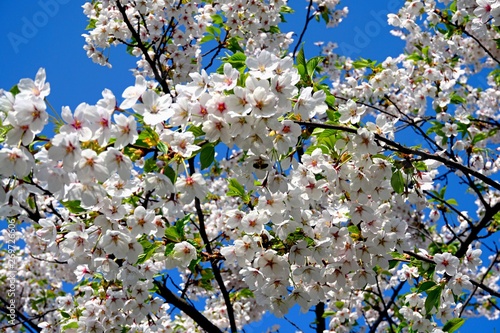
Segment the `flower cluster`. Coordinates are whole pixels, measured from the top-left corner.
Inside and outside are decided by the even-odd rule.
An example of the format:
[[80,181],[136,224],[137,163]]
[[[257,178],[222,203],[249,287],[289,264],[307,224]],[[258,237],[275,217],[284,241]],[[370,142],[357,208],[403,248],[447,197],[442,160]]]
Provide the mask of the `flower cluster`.
[[[348,332],[360,325],[370,325],[372,331],[444,332],[461,325],[463,314],[481,314],[494,319],[500,314],[488,299],[498,295],[499,255],[487,242],[499,230],[500,186],[494,179],[498,172],[499,74],[492,70],[486,90],[473,87],[473,77],[498,62],[498,1],[407,1],[398,13],[387,16],[395,34],[406,40],[408,53],[379,63],[365,59],[354,60],[335,53],[335,44],[325,45],[323,55],[307,60],[304,50],[286,56],[292,34],[279,31],[278,24],[291,9],[282,1],[233,1],[222,4],[156,0],[152,1],[93,1],[82,6],[91,23],[85,38],[88,55],[99,64],[110,64],[101,51],[115,44],[125,44],[139,58],[134,84],[123,91],[121,100],[106,88],[96,105],[80,104],[73,110],[65,106],[57,116],[54,135],[45,136],[49,116],[45,102],[51,92],[42,68],[34,80],[22,79],[10,92],[0,91],[0,217],[19,224],[25,248],[18,249],[21,312],[44,332],[75,331],[137,331],[168,332],[238,330],[260,319],[266,310],[281,318],[297,303],[304,313],[315,307],[328,332]],[[334,26],[348,10],[336,10],[339,1],[310,1],[311,18],[320,17]],[[476,211],[460,209],[445,187],[453,181],[467,185],[475,197]],[[213,42],[214,50],[204,53],[211,65],[201,70],[202,49]],[[220,51],[227,51],[216,71],[208,72]],[[74,294],[64,293],[62,281],[75,284]],[[413,143],[409,131],[421,141]],[[2,267],[0,279],[9,273]]]

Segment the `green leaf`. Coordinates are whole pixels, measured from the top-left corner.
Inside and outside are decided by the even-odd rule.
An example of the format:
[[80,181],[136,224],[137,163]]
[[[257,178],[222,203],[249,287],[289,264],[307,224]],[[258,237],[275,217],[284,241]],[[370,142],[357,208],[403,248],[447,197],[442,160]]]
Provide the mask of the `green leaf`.
[[240,41],[244,38],[237,36],[233,36],[227,40],[226,45],[227,49],[234,53],[239,52],[244,52],[243,48],[240,46],[239,41]]
[[466,99],[463,97],[462,97],[455,92],[453,92],[450,96],[450,103],[453,104],[462,104],[466,102]]
[[60,313],[62,317],[67,319],[71,318],[71,315],[69,313],[62,311],[60,311]]
[[367,68],[371,68],[375,67],[377,61],[368,59],[360,58],[360,59],[353,62],[353,67],[356,69]]
[[348,230],[350,233],[351,234],[355,234],[359,235],[360,234],[360,230],[359,227],[353,224],[349,226],[348,225]]
[[200,44],[203,44],[207,42],[211,41],[215,39],[215,36],[212,34],[208,34],[204,36],[203,36],[200,41]]
[[434,281],[426,281],[422,283],[421,283],[418,289],[419,294],[420,293],[426,291],[431,288],[437,285],[436,284]]
[[442,287],[439,285],[435,285],[435,286],[430,288],[426,291],[427,295],[424,306],[427,314],[431,313],[433,307],[434,307],[439,310],[440,296],[441,298]]
[[212,20],[213,24],[215,24],[219,25],[223,24],[223,20],[222,16],[221,16],[217,14],[213,14],[215,15],[211,15]]
[[179,235],[179,234],[176,227],[175,226],[171,226],[171,227],[166,228],[164,234],[165,238],[173,242],[178,243],[182,241],[181,235]]
[[158,142],[157,146],[159,151],[160,151],[165,154],[169,153],[168,152],[168,147],[165,143],[160,141],[161,142]]
[[452,333],[454,332],[464,324],[465,320],[464,318],[454,318],[449,321],[443,326],[443,331],[450,333]]
[[90,19],[88,24],[85,29],[86,30],[91,30],[96,28],[96,25],[97,19]]
[[[246,55],[241,52],[237,52],[235,53],[229,57],[224,58],[223,61],[231,64],[234,68],[239,70],[245,68],[246,66]],[[223,62],[217,71],[218,72],[220,71],[222,74],[224,64]]]
[[306,71],[306,67],[304,65],[300,64],[297,65],[297,70],[299,74],[302,79],[305,79],[306,75],[307,75]]
[[307,63],[305,57],[304,50],[303,45],[296,56],[297,66],[302,65],[304,69],[307,68]]
[[392,174],[391,181],[391,185],[396,193],[400,194],[404,192],[405,187],[404,178],[402,172],[398,169]]
[[173,251],[175,246],[175,243],[168,243],[165,247],[165,256],[169,256]]
[[184,239],[185,232],[184,229],[187,223],[189,223],[191,218],[191,213],[188,214],[182,218],[177,220],[175,223],[175,227],[177,234],[181,237],[179,238]]
[[272,26],[269,28],[269,32],[272,34],[277,34],[281,32],[278,26]]
[[[327,94],[327,98],[326,96],[325,102],[330,108],[334,108],[335,106],[335,102],[336,100],[334,96],[328,93]],[[335,119],[331,119],[330,116],[328,116],[329,120],[333,120]],[[332,112],[333,111],[328,110],[327,113],[328,111]]]
[[159,140],[158,134],[148,127],[145,127],[139,134],[138,138],[134,144],[135,145],[137,146],[146,148],[150,148],[158,144]]
[[496,42],[496,48],[499,49],[500,49],[500,38],[498,38],[496,39],[493,40]]
[[219,36],[221,32],[221,29],[213,25],[206,27],[206,31],[211,34],[217,36]]
[[406,56],[407,60],[410,60],[416,62],[423,60],[423,58],[417,51],[409,55]]
[[474,145],[479,142],[487,138],[487,134],[483,133],[480,133],[476,134],[472,140],[472,143],[470,144]]
[[307,72],[310,78],[312,78],[314,74],[317,70],[318,69],[318,65],[323,61],[324,57],[320,56],[317,56],[312,58],[308,61],[307,62],[306,66]]
[[71,212],[71,213],[76,214],[82,213],[86,211],[86,210],[81,207],[81,201],[79,200],[73,200],[69,201],[61,202],[61,204]]
[[143,247],[143,253],[138,256],[137,264],[141,264],[143,263],[152,257],[156,250],[159,246],[159,244],[155,242],[151,242],[146,239],[140,243]]
[[193,133],[195,137],[200,137],[205,135],[204,131],[201,128],[201,126],[190,126],[187,130]]
[[19,92],[20,94],[20,91],[17,84],[13,86],[10,90],[10,91],[15,97]]
[[329,154],[330,152],[327,146],[323,145],[313,145],[308,147],[305,152],[306,155],[311,155],[314,150],[318,148],[320,148],[323,154]]
[[63,326],[62,325],[62,329],[63,331],[69,329],[76,329],[80,326],[78,326],[78,322],[74,321],[72,321],[67,324]]
[[285,13],[287,14],[294,13],[294,11],[291,7],[284,5],[280,7],[280,13]]
[[329,311],[325,311],[322,316],[322,318],[326,318],[328,317],[336,314],[336,311],[327,310]]
[[148,159],[147,159],[144,164],[144,170],[146,173],[159,170],[158,169],[158,165],[157,167],[156,160],[152,157]]
[[209,167],[213,162],[215,158],[215,149],[213,144],[205,144],[202,148],[200,154],[200,160],[201,168],[202,170]]
[[175,184],[177,175],[176,173],[171,166],[167,165],[163,167],[163,174],[169,178],[171,180],[173,184]]
[[245,203],[247,203],[251,200],[249,196],[246,192],[244,188],[236,179],[233,178],[229,180],[228,188],[228,192],[225,194],[228,196],[236,197],[240,197]]
[[452,198],[449,199],[445,201],[447,202],[447,203],[451,205],[458,206],[458,203],[456,199]]

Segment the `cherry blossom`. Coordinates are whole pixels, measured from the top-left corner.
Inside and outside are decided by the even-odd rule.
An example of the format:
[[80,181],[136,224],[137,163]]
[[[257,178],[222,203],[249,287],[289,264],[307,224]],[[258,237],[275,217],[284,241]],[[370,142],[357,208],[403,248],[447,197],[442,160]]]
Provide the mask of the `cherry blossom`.
[[[281,22],[295,11],[287,1],[172,2],[103,0],[82,5],[90,24],[84,38],[86,54],[95,62],[108,66],[114,61],[110,46],[125,45],[136,60],[128,86],[121,94],[105,89],[96,104],[81,103],[73,110],[65,106],[53,120],[49,115],[50,86],[43,67],[33,79],[21,79],[10,92],[0,91],[0,216],[16,228],[0,232],[2,245],[15,238],[16,246],[0,257],[3,264],[15,251],[16,279],[21,291],[15,322],[1,328],[17,332],[24,323],[43,332],[76,331],[226,332],[249,331],[265,314],[295,322],[288,314],[296,303],[317,332],[386,331],[444,332],[461,325],[467,316],[498,317],[498,308],[492,306],[498,297],[498,251],[495,246],[500,208],[498,110],[498,42],[499,2],[491,0],[437,1],[407,1],[386,17],[394,35],[405,43],[404,52],[378,61],[350,56],[344,45],[319,41],[319,55],[312,55],[304,36],[314,18],[329,28],[338,25],[349,11],[336,1],[307,1],[305,31],[291,31]],[[8,264],[0,265],[0,279],[9,279]]]

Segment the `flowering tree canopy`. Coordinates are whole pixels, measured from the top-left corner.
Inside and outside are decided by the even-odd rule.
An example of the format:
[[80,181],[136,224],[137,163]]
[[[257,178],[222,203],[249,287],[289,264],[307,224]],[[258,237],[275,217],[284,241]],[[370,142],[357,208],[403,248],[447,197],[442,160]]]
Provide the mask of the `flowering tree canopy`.
[[[134,84],[121,93],[105,89],[99,102],[56,111],[50,109],[50,86],[44,69],[0,93],[0,215],[10,226],[1,232],[0,313],[2,331],[14,332],[240,332],[267,313],[283,318],[294,305],[313,313],[311,332],[454,332],[470,315],[497,319],[500,314],[500,251],[497,244],[500,225],[499,143],[500,139],[500,0],[407,0],[398,12],[387,15],[394,34],[407,43],[403,54],[380,62],[342,55],[334,42],[323,44],[321,55],[307,59],[302,38],[311,20],[323,21],[327,27],[335,27],[349,11],[336,0],[302,2],[296,6],[307,6],[306,24],[302,31],[284,32],[280,23],[296,14],[285,0],[182,1],[178,0],[93,0],[82,7],[89,20],[84,47],[92,61],[110,67],[114,59],[105,58],[106,49],[122,44],[137,61]],[[488,80],[486,90],[473,85],[478,75]]]

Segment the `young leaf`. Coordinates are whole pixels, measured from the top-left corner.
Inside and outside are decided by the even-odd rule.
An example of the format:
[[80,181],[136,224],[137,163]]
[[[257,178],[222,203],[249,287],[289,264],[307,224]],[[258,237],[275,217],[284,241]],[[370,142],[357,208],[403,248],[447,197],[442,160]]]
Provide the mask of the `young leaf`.
[[306,65],[307,73],[311,79],[317,70],[318,69],[318,65],[323,61],[324,57],[320,56],[318,56],[311,58],[307,63]]
[[464,318],[454,318],[449,321],[443,326],[443,331],[450,333],[452,333],[454,332],[464,324],[465,320]]
[[402,172],[398,169],[392,174],[391,181],[391,185],[396,193],[400,194],[404,192],[405,185],[404,182],[404,178]]
[[155,242],[153,243],[149,242],[147,239],[140,243],[143,247],[143,253],[138,256],[137,264],[141,264],[143,263],[152,257],[155,251],[159,246],[159,244]]
[[439,310],[440,296],[441,298],[442,287],[439,285],[435,285],[435,286],[430,288],[426,291],[427,295],[427,297],[425,301],[425,309],[427,314],[431,313],[433,307],[434,307]]
[[213,144],[205,144],[202,148],[200,154],[200,160],[201,168],[202,170],[209,167],[213,162],[215,157],[215,149]]
[[426,281],[422,283],[421,283],[418,289],[419,294],[420,293],[426,291],[432,287],[436,286],[436,283],[433,281]]
[[86,211],[86,210],[82,208],[80,204],[81,204],[80,200],[73,200],[69,201],[61,202],[61,204],[71,212],[71,213],[76,214],[82,213]]

